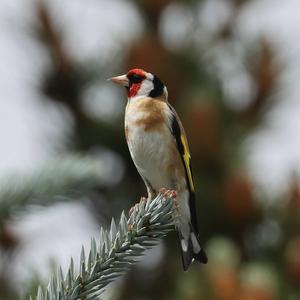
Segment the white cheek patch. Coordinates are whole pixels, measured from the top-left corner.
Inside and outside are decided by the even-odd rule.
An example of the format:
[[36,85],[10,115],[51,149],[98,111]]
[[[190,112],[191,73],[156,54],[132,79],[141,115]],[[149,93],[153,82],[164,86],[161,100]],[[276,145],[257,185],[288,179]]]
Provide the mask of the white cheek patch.
[[153,82],[151,80],[145,79],[141,84],[141,86],[136,96],[148,96],[151,91],[154,87]]

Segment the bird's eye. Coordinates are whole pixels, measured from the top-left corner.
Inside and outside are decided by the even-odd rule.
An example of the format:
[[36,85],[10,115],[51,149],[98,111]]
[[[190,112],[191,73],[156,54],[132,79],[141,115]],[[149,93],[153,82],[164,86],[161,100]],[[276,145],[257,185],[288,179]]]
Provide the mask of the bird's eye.
[[141,76],[137,74],[131,74],[129,78],[130,80],[130,82],[135,83],[139,83],[143,80],[142,76]]

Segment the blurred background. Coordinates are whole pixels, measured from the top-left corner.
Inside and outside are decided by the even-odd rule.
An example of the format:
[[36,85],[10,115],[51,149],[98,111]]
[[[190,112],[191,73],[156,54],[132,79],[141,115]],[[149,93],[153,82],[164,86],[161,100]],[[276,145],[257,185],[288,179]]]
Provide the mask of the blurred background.
[[168,87],[170,102],[182,118],[190,143],[197,196],[200,231],[209,259],[207,266],[194,264],[187,273],[183,273],[175,234],[171,234],[159,245],[148,253],[136,267],[109,289],[105,299],[122,300],[182,299],[193,300],[249,300],[300,299],[300,138],[300,88],[298,82],[300,78],[300,2],[296,0],[177,0],[110,0],[64,0],[2,0],[0,6],[0,247],[0,300],[24,299],[35,290],[37,283],[45,283],[58,264],[65,270],[71,256],[78,262],[81,245],[89,246],[90,237],[98,236],[100,226],[107,226],[112,217],[118,217],[123,209],[127,210],[146,192],[130,158],[123,132],[123,121],[126,98],[125,91],[105,81],[109,77],[122,74],[132,67],[141,67],[159,76]]

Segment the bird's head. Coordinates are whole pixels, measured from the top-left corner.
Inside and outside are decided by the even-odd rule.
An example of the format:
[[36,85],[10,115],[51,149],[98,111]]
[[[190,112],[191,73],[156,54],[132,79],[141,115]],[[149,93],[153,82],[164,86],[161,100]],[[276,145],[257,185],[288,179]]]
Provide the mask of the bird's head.
[[161,80],[155,75],[151,73],[144,71],[145,70],[134,68],[136,69],[132,69],[126,74],[110,78],[112,82],[122,85],[127,89],[127,94],[129,99],[140,97],[144,97],[161,98],[167,100],[167,94],[168,96],[167,90],[165,86]]

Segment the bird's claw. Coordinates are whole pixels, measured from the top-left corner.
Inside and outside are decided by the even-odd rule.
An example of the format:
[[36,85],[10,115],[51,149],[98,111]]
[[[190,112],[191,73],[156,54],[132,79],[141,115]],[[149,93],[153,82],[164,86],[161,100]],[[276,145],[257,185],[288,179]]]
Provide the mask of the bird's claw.
[[164,188],[161,188],[159,191],[164,197],[169,198],[175,199],[177,196],[177,191]]
[[178,216],[180,213],[179,208],[180,206],[178,201],[176,197],[177,197],[178,192],[175,190],[170,190],[165,188],[161,188],[159,191],[164,197],[173,199],[174,203],[174,207],[177,212]]

